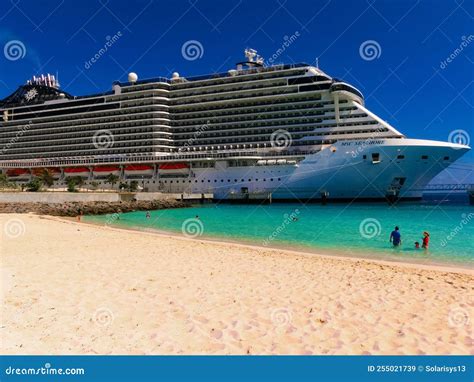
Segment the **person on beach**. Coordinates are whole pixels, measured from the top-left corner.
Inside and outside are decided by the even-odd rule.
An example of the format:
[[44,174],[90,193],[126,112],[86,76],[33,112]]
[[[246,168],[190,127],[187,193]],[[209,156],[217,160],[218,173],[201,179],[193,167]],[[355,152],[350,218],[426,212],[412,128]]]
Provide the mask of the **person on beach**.
[[423,232],[423,237],[422,248],[427,249],[428,249],[429,246],[430,234],[426,231]]
[[401,239],[401,235],[399,231],[399,227],[397,225],[394,230],[393,232],[392,230],[390,237],[390,241],[393,245],[395,247],[400,246],[402,242]]
[[77,220],[80,222],[82,218],[83,214],[83,212],[84,211],[80,210],[78,216],[77,215]]

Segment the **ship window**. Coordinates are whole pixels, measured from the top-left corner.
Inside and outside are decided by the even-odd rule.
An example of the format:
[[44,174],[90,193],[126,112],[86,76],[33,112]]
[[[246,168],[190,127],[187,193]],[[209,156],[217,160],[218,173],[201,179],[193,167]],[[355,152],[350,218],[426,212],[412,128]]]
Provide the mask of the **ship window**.
[[397,159],[403,159],[406,157],[403,155],[399,155],[398,154]]
[[372,163],[379,163],[380,161],[380,154],[378,153],[372,153]]
[[367,155],[363,155],[363,159],[366,159],[367,157]]
[[444,160],[448,160],[451,158],[448,156],[446,156],[442,159]]
[[423,160],[427,160],[428,158],[428,156],[426,155],[422,155],[421,158]]

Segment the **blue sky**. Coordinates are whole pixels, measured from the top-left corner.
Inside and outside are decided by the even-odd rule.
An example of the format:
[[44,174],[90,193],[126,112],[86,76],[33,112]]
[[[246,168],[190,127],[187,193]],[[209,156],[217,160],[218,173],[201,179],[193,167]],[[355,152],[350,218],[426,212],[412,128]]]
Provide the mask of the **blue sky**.
[[[0,6],[0,48],[15,39],[25,46],[18,59],[8,59],[6,54],[0,55],[0,97],[7,96],[34,74],[58,72],[62,88],[75,96],[109,90],[114,80],[126,80],[128,71],[135,71],[141,79],[158,76],[169,76],[177,70],[183,77],[227,70],[243,58],[243,48],[253,47],[266,59],[274,55],[288,36],[299,35],[274,62],[314,62],[318,56],[320,67],[330,75],[344,79],[359,88],[365,94],[367,107],[410,137],[446,140],[453,131],[461,130],[474,139],[473,125],[474,0],[385,0],[248,1],[244,0],[212,1],[170,1],[136,0],[121,1],[23,0],[3,0]],[[182,53],[182,45],[193,39],[203,46],[198,58],[189,61]],[[102,49],[109,38],[115,40],[103,55],[88,67],[87,62]],[[361,54],[361,46],[365,43],[376,47],[375,57]],[[463,161],[473,161],[471,152]]]

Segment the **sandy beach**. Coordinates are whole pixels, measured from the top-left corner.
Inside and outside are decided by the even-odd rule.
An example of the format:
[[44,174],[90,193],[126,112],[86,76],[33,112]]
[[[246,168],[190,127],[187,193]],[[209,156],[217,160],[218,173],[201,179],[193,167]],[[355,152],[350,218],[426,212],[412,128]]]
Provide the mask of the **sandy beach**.
[[474,270],[383,263],[369,260],[331,257],[166,235],[122,230],[103,226],[95,226],[62,218],[24,214],[0,214],[1,318],[0,333],[2,354],[375,354],[474,354],[472,325],[474,302]]

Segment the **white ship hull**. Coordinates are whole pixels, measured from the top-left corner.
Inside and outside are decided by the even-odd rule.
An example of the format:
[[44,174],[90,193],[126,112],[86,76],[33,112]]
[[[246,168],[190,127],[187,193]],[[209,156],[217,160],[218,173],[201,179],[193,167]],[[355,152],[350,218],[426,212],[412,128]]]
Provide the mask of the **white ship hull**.
[[[430,180],[470,149],[466,146],[441,142],[411,139],[385,139],[370,141],[341,141],[317,153],[308,156],[297,164],[287,164],[224,168],[194,169],[191,178],[171,178],[147,183],[148,188],[168,192],[213,193],[215,199],[246,199],[299,200],[320,199],[325,197],[329,199],[380,199],[392,196],[403,198],[421,198],[423,189]],[[372,153],[380,153],[379,161],[372,161]],[[397,159],[402,154],[404,159]]]

